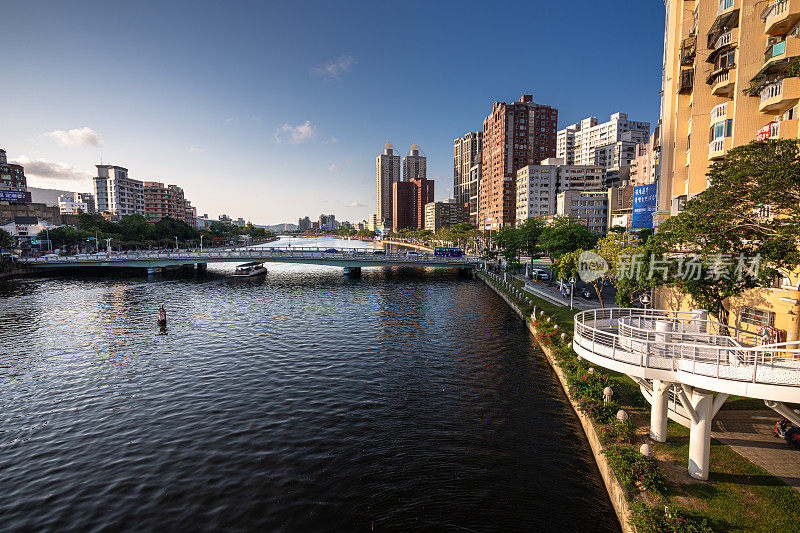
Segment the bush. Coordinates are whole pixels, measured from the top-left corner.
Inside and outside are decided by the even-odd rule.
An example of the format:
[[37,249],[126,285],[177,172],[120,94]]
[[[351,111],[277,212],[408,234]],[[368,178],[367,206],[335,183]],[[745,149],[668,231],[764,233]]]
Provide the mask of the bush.
[[635,436],[634,428],[630,420],[621,421],[615,418],[610,423],[601,427],[600,437],[602,444],[615,443],[625,443],[629,444],[633,442],[634,434]]
[[713,532],[705,519],[700,520],[687,515],[686,511],[677,507],[670,507],[668,513],[658,508],[651,508],[638,501],[633,501],[631,505],[632,516],[628,522],[640,533],[709,533]]
[[655,494],[662,495],[666,494],[666,480],[658,468],[657,460],[646,457],[632,447],[621,445],[610,445],[602,451],[615,473],[627,490],[632,491],[637,490],[639,485]]

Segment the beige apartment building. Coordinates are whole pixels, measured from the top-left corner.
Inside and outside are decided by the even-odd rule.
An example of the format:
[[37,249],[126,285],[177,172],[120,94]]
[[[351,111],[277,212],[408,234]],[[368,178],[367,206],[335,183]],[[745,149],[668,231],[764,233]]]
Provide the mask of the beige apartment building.
[[[800,79],[789,74],[800,58],[800,0],[667,0],[661,112],[661,179],[659,183],[659,207],[655,217],[656,223],[680,212],[686,201],[705,190],[708,185],[706,174],[712,162],[724,158],[732,148],[763,138],[797,139],[798,135],[797,105],[800,98]],[[768,325],[778,330],[778,339],[797,340],[800,311],[797,273],[786,273],[771,289],[757,290],[730,302],[731,320],[737,326],[755,330]],[[665,292],[658,302],[662,307],[686,307],[690,303],[671,299]]]
[[175,185],[165,185],[159,182],[144,182],[143,190],[144,200],[144,216],[150,222],[157,222],[166,217],[185,222],[194,228],[196,216],[196,210],[185,197],[183,189]]

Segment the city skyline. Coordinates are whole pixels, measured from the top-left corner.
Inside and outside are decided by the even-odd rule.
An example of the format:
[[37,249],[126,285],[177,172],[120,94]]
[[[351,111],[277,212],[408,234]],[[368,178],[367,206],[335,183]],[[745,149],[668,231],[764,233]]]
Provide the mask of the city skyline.
[[[428,178],[438,182],[436,201],[452,197],[452,140],[480,128],[494,101],[513,101],[521,94],[532,93],[535,100],[559,109],[559,129],[591,115],[605,117],[622,110],[634,120],[657,122],[664,7],[655,1],[651,7],[620,1],[611,9],[593,12],[585,1],[570,13],[570,20],[591,28],[565,42],[562,10],[552,6],[524,5],[514,11],[531,19],[528,33],[508,32],[506,42],[479,49],[462,58],[460,41],[440,33],[443,22],[467,35],[502,30],[502,18],[488,15],[504,7],[469,4],[465,15],[443,5],[414,4],[401,12],[363,2],[345,6],[333,14],[278,4],[229,12],[212,9],[187,10],[150,3],[94,9],[87,3],[47,5],[52,15],[41,20],[39,8],[15,4],[4,11],[10,24],[5,68],[30,82],[6,86],[7,100],[15,103],[0,110],[4,131],[0,142],[13,160],[23,163],[31,186],[90,192],[94,168],[99,162],[127,167],[134,179],[180,184],[200,213],[235,213],[262,224],[292,222],[306,213],[333,212],[344,220],[364,220],[375,210],[373,159],[388,137],[401,154],[415,141],[428,155]],[[611,32],[620,11],[636,6],[639,25],[631,36]],[[105,27],[120,19],[126,23],[98,48],[94,28]],[[497,76],[482,78],[474,75],[474,62],[494,62]],[[423,12],[414,43],[404,37],[404,23]],[[559,48],[530,46],[536,40],[565,43]],[[267,16],[277,22],[264,31],[257,22]],[[620,48],[627,50],[625,62],[601,60],[618,56]],[[235,26],[237,38],[218,40]],[[505,52],[515,47],[523,50],[520,57]],[[635,70],[637,64],[652,65],[643,72]],[[602,83],[613,78],[625,83]]]

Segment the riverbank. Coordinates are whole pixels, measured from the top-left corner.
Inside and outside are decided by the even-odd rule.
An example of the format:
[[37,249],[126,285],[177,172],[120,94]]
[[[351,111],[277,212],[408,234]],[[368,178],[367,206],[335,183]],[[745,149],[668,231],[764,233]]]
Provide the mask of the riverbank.
[[[715,438],[711,445],[711,472],[708,481],[694,480],[686,471],[688,456],[688,429],[669,421],[667,443],[655,443],[649,440],[649,406],[634,383],[626,376],[601,369],[589,369],[587,362],[578,360],[570,345],[574,312],[534,297],[525,296],[513,285],[492,274],[479,272],[478,276],[507,302],[524,321],[553,368],[579,417],[598,462],[601,475],[609,465],[615,477],[608,476],[608,492],[623,527],[630,531],[774,531],[794,530],[800,518],[800,498],[795,490],[762,468],[752,463]],[[651,444],[656,456],[649,460],[639,453],[640,444]],[[613,405],[603,404],[602,391],[607,385],[613,389]],[[628,423],[617,422],[615,414],[620,407],[629,415]],[[597,450],[594,436],[599,440],[601,457]],[[620,483],[624,502],[618,500]],[[534,304],[539,315],[531,318]]]

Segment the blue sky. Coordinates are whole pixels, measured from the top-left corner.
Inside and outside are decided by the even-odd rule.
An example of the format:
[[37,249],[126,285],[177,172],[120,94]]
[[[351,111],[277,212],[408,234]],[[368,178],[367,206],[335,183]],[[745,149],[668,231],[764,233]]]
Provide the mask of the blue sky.
[[559,128],[593,114],[603,120],[616,111],[627,111],[632,120],[658,121],[664,6],[657,0],[597,0],[502,2],[439,1],[394,3],[378,2],[245,2],[241,1],[75,2],[14,2],[3,5],[2,94],[0,109],[0,145],[25,166],[30,185],[89,191],[95,163],[102,161],[127,167],[133,178],[179,184],[200,213],[239,215],[256,223],[296,222],[299,216],[334,213],[339,220],[359,221],[375,211],[374,158],[388,138],[401,153],[415,140],[428,155],[428,177],[436,179],[436,199],[452,194],[452,139],[480,127],[494,100],[515,101],[523,92],[533,94],[535,101],[559,108]]

